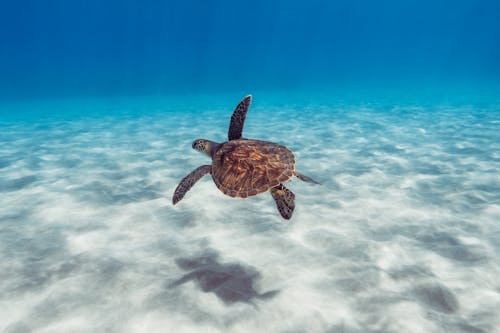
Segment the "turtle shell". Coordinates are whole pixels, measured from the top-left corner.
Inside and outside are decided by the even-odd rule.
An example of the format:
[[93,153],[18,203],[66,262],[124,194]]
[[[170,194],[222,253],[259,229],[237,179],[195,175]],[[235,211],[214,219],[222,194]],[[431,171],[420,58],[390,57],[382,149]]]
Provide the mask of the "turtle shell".
[[290,179],[294,173],[295,158],[291,150],[284,146],[270,142],[255,140],[239,139],[237,140],[232,140],[222,144],[213,157],[212,168],[212,177],[217,187],[224,193],[232,197],[237,197],[244,198],[264,192]]

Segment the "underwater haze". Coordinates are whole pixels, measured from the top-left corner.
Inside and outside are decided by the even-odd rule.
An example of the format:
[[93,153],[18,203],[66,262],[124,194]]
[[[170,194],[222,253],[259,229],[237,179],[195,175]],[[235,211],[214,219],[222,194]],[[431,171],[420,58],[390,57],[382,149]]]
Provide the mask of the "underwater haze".
[[[270,332],[287,333],[500,332],[500,59],[500,3],[496,1],[200,1],[27,1],[0,2],[0,332]],[[248,94],[253,94],[242,137],[280,143],[295,152],[297,170],[320,182],[320,186],[294,179],[285,185],[295,193],[295,210],[290,220],[282,219],[269,192],[245,199],[232,199],[219,191],[210,176],[202,177],[175,207],[171,198],[180,180],[196,167],[210,163],[210,158],[192,149],[192,140],[200,138],[226,142],[231,114],[239,101]]]
[[303,1],[275,0],[231,1],[227,0],[211,1],[192,0],[180,1],[61,1],[29,1],[3,1],[0,6],[0,94],[6,97],[23,96],[55,96],[164,94],[202,92],[273,90],[326,90],[351,88],[382,89],[439,87],[440,91],[450,88],[498,83],[500,72],[500,2],[491,0],[477,1],[432,1],[428,0],[388,1],[333,1],[319,0]]

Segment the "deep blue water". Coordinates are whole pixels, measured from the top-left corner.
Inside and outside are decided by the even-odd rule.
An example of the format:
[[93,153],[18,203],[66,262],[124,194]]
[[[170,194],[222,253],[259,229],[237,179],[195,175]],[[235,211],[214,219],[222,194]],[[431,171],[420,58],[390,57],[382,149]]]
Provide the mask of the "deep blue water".
[[180,1],[96,1],[38,1],[2,1],[0,7],[0,96],[4,98],[29,97],[93,96],[214,92],[251,92],[262,89],[301,91],[323,89],[335,90],[378,89],[384,91],[410,89],[414,95],[423,90],[448,91],[460,88],[483,90],[498,84],[500,73],[500,2],[492,0],[423,1],[321,1],[263,1],[194,0]]

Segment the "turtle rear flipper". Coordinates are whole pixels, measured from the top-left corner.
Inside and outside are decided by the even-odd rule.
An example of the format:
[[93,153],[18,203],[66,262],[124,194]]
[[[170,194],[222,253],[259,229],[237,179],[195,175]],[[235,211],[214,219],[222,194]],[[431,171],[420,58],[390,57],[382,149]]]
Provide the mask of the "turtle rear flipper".
[[231,118],[230,123],[228,134],[228,140],[234,140],[242,138],[242,133],[245,120],[247,112],[251,103],[252,96],[248,95],[240,101],[233,113]]
[[294,200],[295,196],[293,192],[281,184],[271,189],[271,194],[276,203],[278,209],[281,215],[285,219],[290,219],[293,213],[295,206]]
[[322,184],[318,182],[309,177],[302,174],[296,171],[295,172],[295,176],[301,180],[305,182],[313,183],[314,184],[320,185]]
[[181,180],[181,181],[175,190],[172,200],[174,205],[181,200],[184,196],[191,188],[197,181],[205,175],[211,173],[211,165],[204,165],[197,168]]

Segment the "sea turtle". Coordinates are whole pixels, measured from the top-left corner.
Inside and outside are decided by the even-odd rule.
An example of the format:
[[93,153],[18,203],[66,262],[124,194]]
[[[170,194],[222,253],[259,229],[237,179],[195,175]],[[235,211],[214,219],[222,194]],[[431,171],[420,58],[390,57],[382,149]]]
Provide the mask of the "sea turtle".
[[295,157],[291,150],[284,146],[275,143],[257,140],[242,138],[242,132],[247,112],[251,103],[252,96],[248,95],[238,104],[231,117],[227,142],[219,143],[204,139],[198,139],[192,142],[192,148],[206,154],[212,158],[212,164],[198,167],[181,180],[174,193],[173,200],[174,205],[181,200],[189,189],[202,177],[207,174],[211,174],[216,186],[225,194],[232,197],[246,198],[269,190],[282,217],[286,219],[290,219],[295,208],[294,193],[282,184],[290,180],[293,175],[304,181],[317,184],[319,183],[295,170]]

